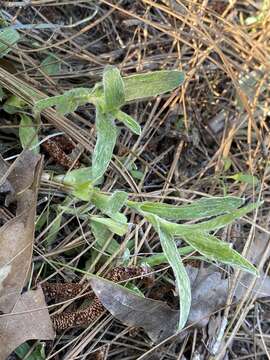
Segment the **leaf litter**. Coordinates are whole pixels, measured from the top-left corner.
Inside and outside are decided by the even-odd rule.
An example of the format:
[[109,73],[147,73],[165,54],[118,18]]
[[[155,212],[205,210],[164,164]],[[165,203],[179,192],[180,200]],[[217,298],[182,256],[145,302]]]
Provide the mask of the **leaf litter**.
[[1,157],[0,166],[0,171],[1,179],[5,179],[0,184],[0,193],[6,194],[5,205],[16,202],[16,216],[4,224],[0,229],[0,245],[1,249],[0,258],[0,310],[2,313],[0,320],[0,359],[5,359],[8,354],[23,342],[29,339],[52,339],[54,334],[46,303],[41,290],[33,291],[29,291],[21,295],[22,290],[27,281],[32,260],[35,224],[35,219],[38,187],[42,168],[42,158],[27,150],[22,152],[10,167]]

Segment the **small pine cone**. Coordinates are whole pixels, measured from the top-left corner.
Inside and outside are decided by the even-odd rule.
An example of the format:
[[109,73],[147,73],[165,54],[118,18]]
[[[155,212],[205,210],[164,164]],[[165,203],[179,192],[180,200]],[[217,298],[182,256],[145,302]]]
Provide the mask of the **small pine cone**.
[[63,330],[76,327],[86,326],[93,322],[103,313],[105,309],[99,299],[95,298],[92,302],[87,308],[73,312],[65,312],[52,316],[52,320],[55,331]]
[[58,144],[61,149],[68,153],[70,153],[75,147],[71,141],[65,136],[61,135],[54,137],[54,141]]
[[51,300],[60,301],[72,299],[79,295],[81,293],[85,296],[89,296],[89,294],[83,294],[86,288],[86,284],[72,283],[54,283],[44,282],[41,286],[43,290],[45,297],[47,301]]
[[147,274],[147,270],[141,267],[120,267],[120,266],[113,269],[107,274],[106,279],[107,279],[111,281],[116,282],[124,281],[130,279],[134,277],[138,277]]
[[50,140],[48,140],[42,144],[43,147],[52,158],[59,164],[68,169],[72,167],[77,168],[79,167],[79,163],[78,162],[74,164],[74,162],[62,149],[57,143],[49,139]]

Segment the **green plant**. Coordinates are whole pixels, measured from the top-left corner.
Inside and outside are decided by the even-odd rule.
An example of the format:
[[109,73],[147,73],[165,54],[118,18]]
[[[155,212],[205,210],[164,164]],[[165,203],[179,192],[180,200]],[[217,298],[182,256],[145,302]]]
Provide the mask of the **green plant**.
[[[73,111],[80,105],[90,102],[96,106],[96,118],[97,140],[92,159],[92,167],[82,168],[54,178],[55,181],[60,181],[70,187],[72,195],[77,199],[89,202],[104,215],[91,216],[84,212],[80,216],[88,216],[93,233],[101,247],[111,240],[110,253],[117,247],[117,242],[112,238],[113,234],[124,235],[128,230],[128,222],[126,216],[120,211],[124,206],[132,209],[147,219],[153,226],[159,235],[163,254],[153,261],[164,261],[164,255],[166,260],[172,267],[176,280],[177,288],[179,292],[180,314],[178,328],[183,328],[187,320],[191,303],[191,292],[189,279],[181,259],[181,254],[197,251],[206,259],[216,261],[236,267],[258,276],[256,268],[247,260],[234,250],[226,243],[221,241],[210,232],[221,228],[256,208],[259,204],[249,204],[245,206],[243,200],[235,197],[213,198],[205,198],[188,205],[178,206],[152,202],[135,202],[128,199],[128,194],[122,191],[117,191],[110,195],[103,193],[96,185],[101,181],[112,157],[113,151],[117,138],[117,130],[115,119],[119,120],[138,136],[141,132],[139,124],[131,117],[120,109],[126,102],[154,96],[170,91],[179,86],[183,82],[184,74],[178,71],[160,71],[146,74],[129,76],[122,78],[118,69],[110,66],[104,70],[102,83],[98,83],[93,89],[80,88],[69,91],[62,95],[41,100],[36,103],[35,112],[37,116],[45,107],[56,106],[56,110],[63,114]],[[190,246],[180,250],[176,245],[175,238],[180,238]],[[192,224],[180,224],[176,222],[186,220],[198,220]],[[106,240],[100,238],[102,233]]]

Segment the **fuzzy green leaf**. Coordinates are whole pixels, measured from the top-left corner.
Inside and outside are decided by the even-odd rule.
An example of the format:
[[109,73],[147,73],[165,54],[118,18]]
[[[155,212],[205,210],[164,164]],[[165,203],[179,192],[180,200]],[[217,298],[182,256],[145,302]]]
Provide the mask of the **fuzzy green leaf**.
[[174,70],[162,70],[160,71],[150,72],[148,73],[128,76],[123,78],[124,85],[125,91],[125,101],[131,101],[156,96],[170,91],[174,89],[182,84],[184,80],[184,73],[180,71]]
[[180,309],[179,316],[178,330],[181,330],[185,325],[188,318],[189,313],[191,305],[191,291],[189,278],[187,274],[183,264],[175,242],[171,234],[166,231],[162,226],[162,224],[157,216],[149,214],[147,214],[148,221],[152,224],[159,235],[160,241],[164,254],[167,258],[169,263],[173,270],[176,281],[177,286],[179,293],[179,297]]
[[181,236],[186,242],[203,255],[208,259],[216,261],[233,266],[233,267],[237,267],[254,275],[259,275],[258,270],[246,259],[236,251],[231,248],[229,244],[221,241],[214,236],[200,231],[192,231]]
[[119,110],[115,113],[115,117],[120,121],[135,134],[140,135],[141,133],[141,128],[137,121],[130,116],[124,112]]
[[21,112],[20,116],[21,118],[19,130],[19,136],[21,144],[23,149],[31,149],[34,153],[38,154],[39,152],[39,148],[38,144],[39,142],[37,133],[37,129],[33,124],[32,119],[27,115]]
[[128,230],[128,225],[126,224],[121,223],[109,218],[105,218],[96,216],[92,216],[91,219],[92,222],[97,222],[106,226],[111,232],[116,234],[120,236],[123,236]]
[[12,50],[12,46],[13,46],[17,43],[20,38],[20,34],[14,29],[10,28],[6,28],[8,29],[1,30],[0,33],[0,58],[6,55]]
[[96,241],[95,246],[96,247],[100,250],[104,248],[105,244],[107,244],[105,251],[111,255],[115,253],[119,250],[119,245],[116,240],[112,238],[109,242],[109,240],[112,236],[112,232],[108,229],[108,226],[107,226],[102,223],[95,221],[91,221],[91,229],[95,238]]
[[52,222],[47,235],[45,239],[45,244],[48,245],[52,245],[58,234],[61,226],[62,218],[62,214],[61,212],[54,214],[56,215],[53,221]]
[[56,75],[60,73],[61,69],[61,63],[59,59],[59,58],[52,54],[49,54],[41,63],[41,68],[46,74],[51,75]]
[[117,136],[117,129],[113,117],[109,114],[105,114],[100,111],[99,107],[97,107],[96,112],[96,118],[97,140],[96,145],[94,151],[92,163],[92,170],[93,180],[95,181],[102,177],[106,170],[109,164],[112,157],[114,147],[116,142]]
[[43,99],[36,102],[34,108],[34,112],[39,113],[46,108],[56,106],[56,111],[59,113],[64,115],[75,111],[79,105],[80,106],[87,104],[85,103],[91,102],[91,97],[92,89],[82,88],[76,88],[66,92],[62,95],[60,95]]
[[239,209],[233,210],[228,214],[218,216],[210,220],[194,224],[183,224],[185,225],[179,224],[175,224],[171,222],[163,221],[168,231],[177,236],[181,236],[181,235],[186,233],[187,230],[188,232],[195,231],[203,231],[207,232],[219,229],[231,223],[236,219],[241,217],[250,212],[259,206],[259,204],[253,203]]
[[127,223],[127,219],[124,214],[120,213],[121,208],[125,205],[128,196],[126,192],[121,191],[117,191],[115,192],[110,196],[103,194],[97,189],[96,188],[92,195],[91,202],[104,214],[105,214],[113,219],[118,222],[125,223]]
[[227,178],[232,179],[240,182],[248,184],[254,186],[258,185],[259,181],[259,180],[256,176],[249,174],[247,174],[241,172],[228,176],[224,177]]
[[242,199],[234,197],[225,197],[221,198],[215,197],[217,198],[204,198],[187,205],[178,206],[161,203],[149,202],[144,202],[139,205],[141,210],[147,212],[151,213],[170,220],[189,220],[196,219],[213,216],[225,213],[229,213],[233,210],[241,206],[244,202]]
[[117,110],[124,104],[125,100],[124,86],[122,78],[120,74],[120,71],[115,67],[109,65],[105,69],[103,75],[103,83],[105,103],[105,111],[110,111]]
[[7,100],[5,102],[3,107],[4,111],[10,114],[15,114],[20,112],[25,108],[26,104],[24,100],[17,96],[13,95],[11,96],[9,96]]

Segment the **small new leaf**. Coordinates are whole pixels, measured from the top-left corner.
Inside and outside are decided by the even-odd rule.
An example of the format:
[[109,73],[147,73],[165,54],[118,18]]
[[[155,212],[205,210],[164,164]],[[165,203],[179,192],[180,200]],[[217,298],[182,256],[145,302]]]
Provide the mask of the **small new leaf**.
[[122,78],[120,74],[120,71],[115,67],[111,66],[107,66],[104,71],[103,76],[104,97],[105,99],[105,111],[111,111],[116,110],[124,104],[125,100],[124,86]]
[[79,105],[80,106],[87,104],[85,103],[91,102],[91,97],[92,89],[82,88],[78,88],[67,91],[62,95],[60,95],[43,99],[36,102],[34,108],[34,113],[39,113],[46,108],[56,106],[56,111],[61,114],[64,115],[75,111]]
[[137,121],[123,111],[120,110],[115,113],[115,117],[120,121],[135,134],[140,135],[141,133],[141,128]]

